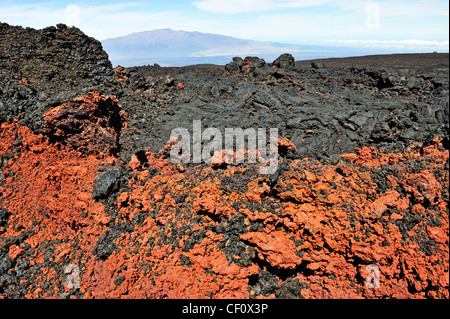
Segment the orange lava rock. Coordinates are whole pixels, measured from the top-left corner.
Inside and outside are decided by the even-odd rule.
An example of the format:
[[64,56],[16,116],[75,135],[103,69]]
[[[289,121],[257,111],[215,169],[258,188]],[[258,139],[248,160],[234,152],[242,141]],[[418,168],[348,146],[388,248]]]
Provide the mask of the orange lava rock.
[[22,247],[15,245],[14,245],[10,247],[8,255],[12,260],[14,260],[20,255],[24,253],[24,251]]
[[264,180],[266,180],[264,178],[260,178],[250,182],[248,185],[248,190],[246,194],[247,199],[250,201],[254,202],[258,202],[261,200],[261,196],[268,193],[270,190],[270,188]]
[[[337,165],[328,165],[312,160],[282,158],[286,165],[272,177],[257,175],[255,166],[228,165],[225,170],[209,165],[173,165],[165,156],[169,143],[159,152],[145,151],[145,166],[135,154],[121,169],[117,156],[100,152],[104,147],[83,144],[94,130],[109,126],[103,122],[108,116],[94,117],[82,123],[82,130],[72,136],[57,123],[74,123],[69,110],[94,115],[99,104],[106,103],[120,111],[113,99],[91,94],[83,98],[50,110],[46,117],[54,126],[53,136],[38,135],[16,122],[0,124],[0,246],[14,262],[12,268],[21,272],[17,281],[2,277],[2,296],[29,298],[274,298],[294,284],[295,297],[314,298],[448,298],[449,221],[448,216],[448,151],[435,143],[422,152],[415,150],[399,154],[386,154],[372,147],[363,147],[352,154],[344,154]],[[120,187],[107,198],[98,200],[92,198],[94,182],[103,170],[120,169]],[[366,280],[374,272],[379,273],[380,288],[367,287]],[[70,144],[78,133],[79,148]],[[79,153],[83,147],[93,152]],[[70,143],[55,141],[57,136]]]
[[427,201],[433,205],[434,205],[440,202],[439,195],[442,189],[442,185],[436,180],[435,175],[428,171],[424,171],[413,175],[407,180],[402,181],[406,191],[412,192],[419,203],[423,203]]
[[129,163],[128,164],[129,167],[136,170],[138,168],[142,165],[141,164],[136,155],[134,153],[131,157],[131,159]]
[[242,240],[246,241],[255,246],[257,251],[261,258],[269,262],[271,266],[281,268],[292,269],[301,264],[302,259],[296,255],[296,246],[291,240],[287,238],[284,232],[276,231],[269,234],[258,232],[252,232],[239,236]]
[[126,74],[126,69],[121,66],[117,66],[114,70],[115,77],[123,84],[127,79],[128,78]]
[[46,122],[46,133],[54,139],[67,144],[84,153],[100,153],[109,154],[117,150],[120,131],[126,119],[126,113],[121,107],[118,101],[115,97],[103,97],[97,92],[92,92],[85,96],[76,98],[72,102],[68,102],[49,110],[43,115]]
[[37,91],[36,90],[30,82],[26,79],[22,77],[18,77],[17,79],[19,82],[20,83],[25,86],[33,90],[33,91]]
[[292,141],[285,137],[283,137],[278,139],[278,146],[279,148],[292,149],[296,151],[297,149]]

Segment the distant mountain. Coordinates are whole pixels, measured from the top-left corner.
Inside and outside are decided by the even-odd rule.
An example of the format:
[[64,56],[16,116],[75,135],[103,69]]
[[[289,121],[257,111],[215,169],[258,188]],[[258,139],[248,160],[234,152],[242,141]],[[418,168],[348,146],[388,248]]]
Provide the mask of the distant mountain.
[[169,29],[160,29],[156,30],[140,32],[121,37],[108,39],[101,41],[103,46],[114,66],[121,65],[126,67],[158,63],[163,66],[180,66],[204,63],[219,64],[226,64],[235,56],[257,56],[271,62],[283,53],[291,53],[298,60],[334,57],[354,56],[371,53],[366,51],[357,52],[352,48],[344,48],[264,42],[249,40],[214,34],[195,32],[180,31]]

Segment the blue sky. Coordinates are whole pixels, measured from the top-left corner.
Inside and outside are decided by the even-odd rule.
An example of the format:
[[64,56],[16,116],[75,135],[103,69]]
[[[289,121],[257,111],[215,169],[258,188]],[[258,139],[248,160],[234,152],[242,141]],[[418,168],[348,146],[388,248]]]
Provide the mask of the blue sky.
[[435,0],[415,0],[381,1],[347,0],[336,1],[320,0],[211,0],[129,1],[34,1],[26,0],[18,1],[0,0],[0,21],[10,24],[41,28],[61,22],[81,28],[85,33],[100,40],[126,35],[134,32],[165,28],[221,34],[247,39],[302,44],[361,46],[384,48],[414,49],[419,52],[432,51],[448,51],[449,42],[449,1]]

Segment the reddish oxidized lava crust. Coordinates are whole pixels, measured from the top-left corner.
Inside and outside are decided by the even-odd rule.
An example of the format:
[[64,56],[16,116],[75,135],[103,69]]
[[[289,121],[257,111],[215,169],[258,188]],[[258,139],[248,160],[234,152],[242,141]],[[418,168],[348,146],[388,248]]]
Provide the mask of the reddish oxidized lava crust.
[[[1,293],[8,298],[268,298],[448,298],[448,153],[439,142],[405,154],[384,154],[371,147],[360,148],[353,154],[344,154],[338,165],[323,165],[316,161],[283,159],[276,176],[258,176],[256,167],[231,165],[220,168],[201,165],[190,167],[170,164],[163,152],[141,154],[123,166],[115,156],[85,155],[68,146],[49,142],[48,138],[16,123],[3,123],[1,127],[0,150],[1,165],[0,200],[2,215],[0,221],[0,249],[3,271],[16,274],[3,280]],[[119,192],[102,199],[91,199],[95,180],[103,173],[118,170],[117,180],[122,184]],[[367,266],[374,264],[379,268],[380,288],[368,288],[365,282]],[[77,266],[80,273],[79,287],[68,286],[67,265]]]
[[84,153],[105,154],[110,154],[118,149],[120,131],[125,122],[127,117],[126,113],[121,107],[116,97],[102,97],[100,93],[94,91],[85,96],[80,97],[48,110],[44,115],[44,119],[46,123],[45,132],[52,138],[70,145]]

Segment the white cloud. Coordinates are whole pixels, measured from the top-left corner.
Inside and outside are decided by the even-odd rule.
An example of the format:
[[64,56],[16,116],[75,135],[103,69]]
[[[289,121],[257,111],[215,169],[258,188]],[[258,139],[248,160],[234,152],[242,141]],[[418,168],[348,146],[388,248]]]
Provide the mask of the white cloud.
[[383,17],[398,16],[404,16],[413,17],[411,16],[423,17],[428,15],[445,16],[449,16],[449,3],[445,0],[426,0],[428,1],[417,0],[413,1],[409,0],[370,0],[366,1],[356,0],[342,0],[338,1],[324,0],[198,0],[191,3],[200,9],[209,12],[228,14],[246,13],[270,11],[288,9],[312,7],[317,7],[325,5],[329,8],[333,8],[342,10],[356,14],[366,16],[372,14],[376,11]]
[[[190,0],[202,11],[192,7],[175,11],[160,11],[142,2],[129,2],[113,4],[96,4],[90,1],[80,1],[77,5],[65,6],[56,6],[54,2],[21,5],[13,2],[1,4],[0,21],[27,27],[41,28],[60,23],[74,24],[87,34],[100,40],[127,35],[136,32],[165,28],[221,34],[240,38],[287,43],[308,43],[333,39],[364,39],[386,40],[397,39],[448,40],[448,22],[445,18],[448,13],[448,2],[437,0],[419,1],[399,0],[395,1],[377,0],[362,1],[358,0],[343,0],[339,1],[319,0]],[[238,15],[229,14],[220,16],[209,13],[214,12],[231,13],[256,11],[256,14]],[[301,7],[309,7],[309,10],[293,10]]]
[[288,52],[292,54],[299,53],[307,53],[311,52],[316,53],[325,53],[328,51],[325,51],[306,49],[298,45],[291,45],[275,46],[271,43],[267,42],[255,42],[257,41],[244,45],[236,46],[228,46],[216,47],[209,49],[192,53],[189,57],[207,57],[233,55],[242,56],[250,54],[257,54],[255,55],[264,54],[281,54],[281,52]]
[[172,11],[152,12],[141,10],[142,4],[138,2],[102,5],[81,4],[77,5],[73,4],[63,7],[55,8],[53,5],[44,3],[37,5],[14,5],[1,8],[0,21],[15,25],[19,25],[25,27],[42,28],[61,23],[65,23],[70,26],[75,26],[79,28],[87,34],[101,40],[112,37],[117,37],[126,35],[134,32],[143,31],[167,27],[184,29],[188,18],[190,18],[181,13]]
[[306,14],[296,13],[283,14],[262,14],[245,21],[239,24],[230,24],[226,27],[222,25],[217,25],[217,28],[226,28],[227,34],[235,37],[252,39],[262,41],[268,41],[286,43],[302,43],[307,40],[327,39],[340,38],[340,35],[357,35],[365,31],[365,18],[356,18],[349,14],[337,16],[329,15],[322,15],[310,16]]
[[319,6],[326,3],[328,0],[201,0],[193,2],[193,4],[202,10],[211,12],[228,14],[232,14],[250,12],[256,12],[295,8]]
[[411,51],[419,52],[428,51],[434,51],[449,52],[449,41],[428,41],[413,39],[406,40],[388,40],[384,41],[376,40],[332,40],[326,41],[333,45],[345,46],[360,47],[370,48],[389,49],[393,49]]

